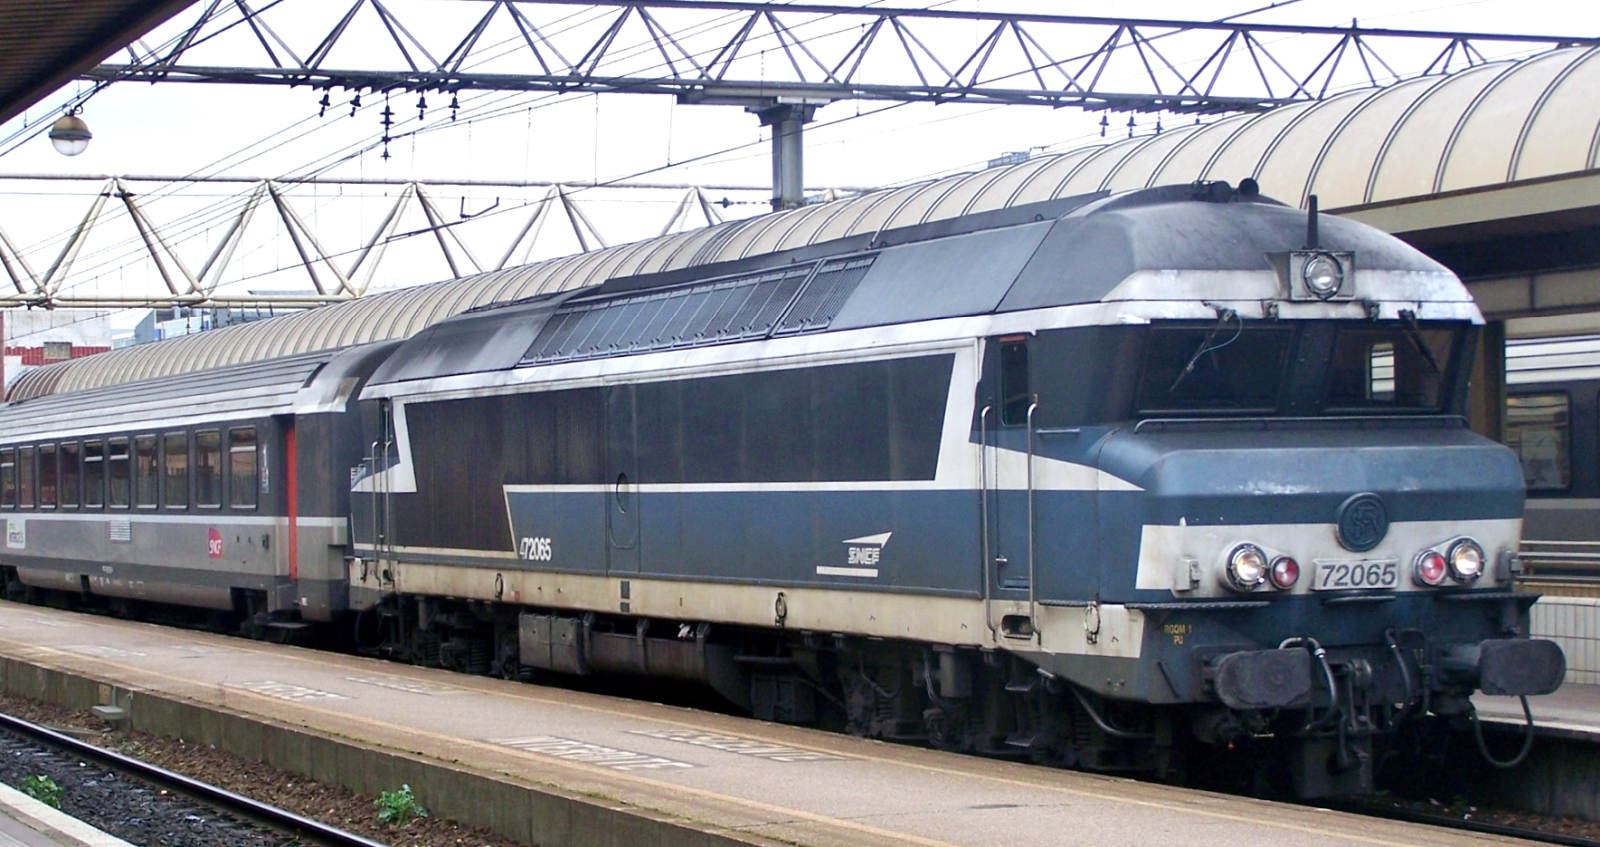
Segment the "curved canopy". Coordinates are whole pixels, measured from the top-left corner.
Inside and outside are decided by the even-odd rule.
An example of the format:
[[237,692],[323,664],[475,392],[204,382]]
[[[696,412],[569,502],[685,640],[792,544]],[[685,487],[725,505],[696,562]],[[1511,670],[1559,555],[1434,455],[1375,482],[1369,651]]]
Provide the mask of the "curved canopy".
[[1390,201],[1597,170],[1600,161],[1600,48],[1571,48],[1379,89],[1354,91],[1316,103],[1299,104],[990,169],[442,283],[378,295],[301,313],[87,357],[32,371],[19,379],[10,396],[17,399],[369,342],[409,337],[428,325],[473,307],[592,285],[617,277],[679,270],[1007,207],[1073,196],[1203,180],[1257,179],[1264,194],[1302,205],[1316,193],[1322,209],[1335,212]]

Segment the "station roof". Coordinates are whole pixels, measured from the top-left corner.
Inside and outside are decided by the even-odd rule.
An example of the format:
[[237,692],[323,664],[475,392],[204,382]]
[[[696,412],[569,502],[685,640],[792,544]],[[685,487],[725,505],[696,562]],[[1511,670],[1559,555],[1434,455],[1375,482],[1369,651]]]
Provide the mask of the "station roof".
[[1594,213],[1600,179],[1600,48],[1568,48],[1513,62],[1491,63],[1447,77],[1422,78],[1385,88],[1349,92],[1320,102],[1298,104],[1038,158],[1029,161],[480,275],[375,296],[292,315],[125,349],[37,369],[19,378],[10,396],[16,399],[408,336],[438,321],[477,306],[588,286],[619,277],[686,269],[1013,206],[1093,193],[1210,180],[1257,179],[1264,194],[1301,206],[1315,193],[1323,210],[1362,219],[1393,232],[1459,231],[1461,227],[1520,217]]
[[193,0],[30,0],[0,3],[0,123],[7,122],[50,93],[190,5]]

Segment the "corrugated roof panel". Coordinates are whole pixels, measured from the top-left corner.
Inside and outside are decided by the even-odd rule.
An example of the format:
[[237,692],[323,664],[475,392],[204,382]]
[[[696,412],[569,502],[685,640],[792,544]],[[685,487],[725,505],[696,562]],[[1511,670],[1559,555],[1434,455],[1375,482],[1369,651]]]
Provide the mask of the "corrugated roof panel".
[[1481,95],[1496,82],[1504,78],[1499,67],[1483,66],[1472,70],[1464,71],[1427,91],[1394,126],[1370,177],[1369,201],[1430,193],[1451,136]]
[[1199,127],[1192,125],[1174,128],[1150,139],[1122,158],[1106,177],[1103,189],[1111,191],[1125,191],[1146,188],[1151,177],[1165,160],[1191,135],[1198,131]]
[[974,198],[996,180],[1002,177],[1008,169],[1017,165],[994,167],[976,172],[960,180],[948,188],[930,208],[924,216],[924,222],[961,216]]
[[1057,155],[1037,158],[1005,169],[996,180],[986,186],[969,202],[966,211],[971,214],[1007,207],[1013,204],[1013,198],[1041,174],[1065,168],[1069,169],[1099,150],[1099,145],[1080,149]]
[[815,236],[816,242],[826,242],[846,237],[857,231],[856,223],[879,205],[896,202],[897,190],[886,190],[840,201],[842,206],[839,212],[827,220],[817,231]]
[[730,236],[719,248],[719,258],[724,261],[737,259],[751,254],[753,246],[761,240],[764,234],[773,229],[781,229],[788,221],[790,214],[772,214],[753,219],[748,225],[740,227],[738,231]]
[[920,183],[887,192],[881,202],[874,204],[849,224],[847,235],[872,234],[893,226],[899,219],[899,211],[907,203],[930,189],[935,183]]
[[1185,177],[1198,177],[1232,137],[1246,126],[1253,115],[1243,114],[1224,118],[1213,123],[1202,125],[1199,131],[1188,136],[1150,176],[1148,185],[1160,185],[1183,181]]
[[817,213],[805,216],[802,222],[785,234],[783,241],[778,246],[779,250],[793,249],[820,242],[818,233],[855,207],[848,203],[832,202],[816,206]]
[[766,229],[755,240],[747,252],[751,254],[759,254],[782,251],[786,245],[801,246],[808,242],[791,240],[793,235],[798,228],[804,228],[808,231],[814,231],[816,225],[810,222],[826,219],[835,211],[829,203],[820,203],[803,207],[796,214],[780,216],[784,218],[780,225]]
[[639,273],[652,273],[682,268],[694,263],[694,258],[709,250],[714,250],[716,245],[742,227],[748,224],[748,220],[738,220],[707,228],[691,234],[685,239],[673,241],[663,246],[662,251],[654,252],[649,260],[640,266]]
[[571,257],[569,261],[563,262],[559,269],[546,283],[549,291],[563,291],[601,282],[602,280],[590,278],[587,271],[603,260],[604,256],[600,250]]
[[893,229],[915,226],[924,222],[929,212],[945,194],[949,190],[959,183],[960,178],[934,181],[928,184],[923,190],[912,195],[897,209],[884,228]]
[[[1259,168],[1257,178],[1262,193],[1298,207],[1305,207],[1309,177],[1316,161],[1322,156],[1329,137],[1340,125],[1373,92],[1359,91],[1341,95],[1324,102],[1322,107],[1305,111],[1276,141]],[[1187,150],[1179,155],[1188,156]]]
[[639,249],[630,254],[630,260],[617,269],[620,275],[629,276],[652,272],[648,269],[658,269],[665,258],[684,244],[705,232],[710,227],[698,230],[692,230],[671,234],[663,238],[647,240],[639,243]]
[[1019,190],[1012,201],[1014,205],[1045,201],[1057,197],[1098,191],[1105,177],[1121,158],[1144,143],[1144,137],[1122,140],[1095,150],[1089,155],[1062,170],[1042,169],[1033,180]]
[[557,262],[546,262],[532,267],[530,273],[518,275],[518,287],[507,290],[507,299],[511,300],[522,299],[540,294],[546,293],[547,285],[549,280],[556,270]]
[[1365,204],[1368,181],[1390,132],[1411,106],[1438,82],[1438,78],[1426,78],[1401,83],[1386,89],[1364,101],[1338,129],[1331,145],[1316,165],[1309,192],[1318,195],[1321,209]]
[[[1418,193],[1449,190],[1504,181],[1510,178],[1515,152],[1523,130],[1543,94],[1572,63],[1570,55],[1552,54],[1526,60],[1510,70],[1500,73],[1497,80],[1460,120],[1460,127],[1447,150],[1441,153],[1442,165],[1435,161],[1438,183],[1431,182]],[[1388,197],[1412,196],[1396,192],[1378,195]],[[1600,97],[1600,91],[1591,91],[1591,97]],[[1410,191],[1412,186],[1408,185],[1399,190]]]
[[1210,180],[1225,180],[1235,183],[1246,177],[1255,178],[1263,162],[1277,139],[1304,110],[1305,104],[1296,104],[1259,114],[1236,131],[1221,150],[1214,156],[1202,178]]
[[1523,131],[1523,138],[1515,164],[1514,179],[1531,179],[1600,167],[1600,162],[1593,157],[1600,153],[1596,140],[1600,135],[1600,98],[1594,95],[1600,88],[1600,51],[1589,51],[1573,62],[1567,74],[1553,85]]

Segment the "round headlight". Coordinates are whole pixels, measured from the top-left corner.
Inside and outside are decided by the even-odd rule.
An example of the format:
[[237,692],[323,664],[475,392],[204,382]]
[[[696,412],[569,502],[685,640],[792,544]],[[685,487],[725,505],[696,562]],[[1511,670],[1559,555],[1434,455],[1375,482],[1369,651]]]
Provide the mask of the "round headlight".
[[1233,588],[1240,591],[1251,591],[1264,584],[1268,571],[1268,565],[1264,554],[1261,549],[1252,544],[1242,544],[1235,548],[1229,556],[1227,571],[1228,581]]
[[1448,553],[1449,568],[1451,575],[1457,582],[1468,583],[1475,581],[1483,572],[1484,555],[1480,546],[1470,539],[1460,539],[1452,545]]
[[1343,268],[1336,258],[1323,252],[1308,258],[1302,269],[1302,277],[1308,292],[1320,299],[1326,300],[1336,295],[1342,286],[1344,274]]
[[1426,586],[1437,586],[1442,583],[1446,576],[1448,568],[1445,558],[1437,552],[1432,550],[1427,550],[1418,555],[1414,563],[1413,580],[1419,584]]
[[1300,567],[1295,559],[1281,555],[1272,562],[1270,573],[1270,578],[1275,587],[1282,589],[1289,589],[1296,583],[1300,574]]

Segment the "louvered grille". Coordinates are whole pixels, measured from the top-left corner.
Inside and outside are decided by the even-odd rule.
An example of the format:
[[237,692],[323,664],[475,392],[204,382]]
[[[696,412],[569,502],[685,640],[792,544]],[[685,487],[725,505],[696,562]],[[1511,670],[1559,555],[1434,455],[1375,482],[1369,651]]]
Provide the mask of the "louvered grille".
[[[782,326],[785,333],[823,330],[872,263],[870,258],[824,264],[818,276],[808,284],[816,265],[807,264],[666,291],[622,296],[600,302],[566,306],[549,321],[524,356],[522,364],[551,363],[768,337]],[[806,312],[802,318],[784,316],[802,305]],[[813,291],[820,282],[825,291]]]

